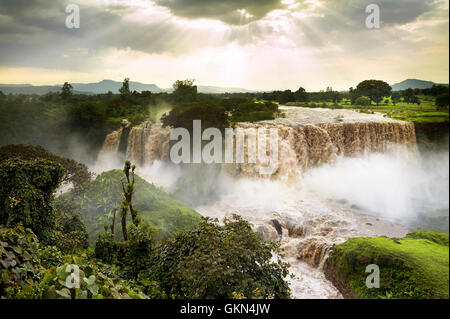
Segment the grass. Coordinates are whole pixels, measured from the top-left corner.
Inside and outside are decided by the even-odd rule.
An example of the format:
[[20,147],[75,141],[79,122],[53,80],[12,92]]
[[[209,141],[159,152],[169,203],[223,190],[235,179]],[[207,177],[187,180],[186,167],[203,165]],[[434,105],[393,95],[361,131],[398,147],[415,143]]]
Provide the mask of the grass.
[[[315,103],[316,107],[339,108],[354,110],[366,113],[370,113],[375,112],[385,114],[391,118],[399,120],[410,121],[417,123],[440,123],[449,121],[449,109],[440,110],[435,107],[434,97],[421,95],[419,98],[421,102],[420,105],[401,102],[394,105],[392,102],[391,98],[385,98],[378,106],[373,103],[369,106],[365,106],[351,105],[349,99],[344,99],[336,105],[330,102],[325,103],[319,102]],[[294,102],[288,102],[286,106],[300,106],[307,107],[314,103]],[[384,103],[386,99],[388,103]]]
[[[419,230],[409,234],[403,238],[399,239],[383,237],[371,238],[353,238],[340,245],[334,246],[330,258],[330,263],[341,277],[345,278],[357,298],[419,298],[436,299],[449,298],[449,234],[444,232]],[[365,269],[368,264],[377,264],[380,269],[380,288],[367,288],[365,282],[367,275]]]

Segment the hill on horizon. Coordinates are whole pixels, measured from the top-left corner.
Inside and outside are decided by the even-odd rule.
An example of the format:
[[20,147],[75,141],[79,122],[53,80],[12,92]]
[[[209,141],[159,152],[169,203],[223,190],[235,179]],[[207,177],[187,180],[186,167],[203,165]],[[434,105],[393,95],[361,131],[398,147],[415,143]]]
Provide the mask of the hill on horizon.
[[[95,83],[70,83],[72,86],[75,94],[105,94],[109,92],[118,93],[119,88],[123,85],[121,81],[107,80],[103,80]],[[34,86],[30,84],[0,84],[0,90],[5,94],[35,94],[42,95],[51,92],[57,92],[61,90],[62,85],[48,85]],[[197,86],[199,93],[212,94],[250,92],[255,92],[250,90],[239,88],[231,88],[212,86]],[[154,84],[147,84],[139,82],[130,81],[130,90],[133,91],[135,90],[139,92],[146,91],[150,91],[153,93],[170,92],[174,90],[171,88],[161,88]]]
[[427,81],[415,79],[408,79],[401,82],[391,85],[393,91],[405,90],[409,88],[416,89],[423,89],[430,88],[434,85],[438,85],[449,86],[449,84],[444,84],[436,83],[431,81]]

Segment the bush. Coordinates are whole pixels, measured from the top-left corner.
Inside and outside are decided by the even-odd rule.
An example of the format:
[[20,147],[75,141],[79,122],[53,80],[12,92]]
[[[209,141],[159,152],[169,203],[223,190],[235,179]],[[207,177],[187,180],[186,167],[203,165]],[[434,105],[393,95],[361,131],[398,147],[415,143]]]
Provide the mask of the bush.
[[56,231],[54,234],[53,244],[64,253],[68,253],[72,254],[79,250],[83,249],[88,247],[88,243],[87,240],[88,236],[86,231],[74,231],[67,233],[60,231]]
[[77,213],[72,213],[58,212],[57,225],[57,229],[52,240],[52,244],[59,248],[62,252],[67,253],[73,253],[78,250],[84,249],[88,247],[88,234],[85,225],[81,219],[81,216]]
[[0,147],[0,162],[4,161],[11,158],[18,158],[25,160],[46,159],[60,164],[64,167],[65,173],[62,182],[71,182],[76,189],[81,188],[89,181],[91,176],[86,166],[71,159],[57,156],[46,150],[40,146],[36,146],[17,144],[19,145],[8,145]]
[[106,231],[100,235],[97,240],[95,244],[95,257],[103,261],[108,263],[112,263],[114,261],[115,257],[115,242],[114,235],[108,231],[104,230]]
[[20,224],[12,228],[4,228],[0,226],[0,298],[39,298],[39,290],[38,286],[39,274],[42,268],[39,262],[39,251],[40,247],[36,235],[29,229]]
[[56,228],[57,213],[53,205],[53,193],[58,186],[64,174],[64,170],[61,165],[47,160],[40,159],[32,161],[26,161],[18,159],[10,159],[0,163],[0,179],[2,182],[0,185],[0,224],[8,227],[12,227],[20,222],[26,227],[30,227],[40,240],[50,242]]
[[446,107],[448,108],[449,106],[449,95],[448,93],[444,93],[439,95],[436,97],[435,103],[437,107],[437,108],[442,109]]
[[279,261],[273,261],[272,256],[276,249],[276,245],[262,242],[261,235],[253,232],[249,223],[235,215],[231,220],[225,220],[223,226],[219,226],[216,221],[204,219],[196,229],[179,235],[172,239],[167,240],[158,250],[152,272],[153,278],[158,282],[167,295],[176,298],[233,298],[233,293],[238,293],[249,298],[257,297],[268,298],[289,298],[290,292],[288,284],[284,279],[288,274],[287,264]]
[[136,224],[130,224],[127,229],[128,233],[128,239],[125,243],[125,253],[124,258],[120,261],[125,267],[127,274],[133,278],[137,277],[140,272],[149,272],[151,263],[154,255],[154,236],[156,232],[152,226],[147,222],[141,220]]
[[371,105],[371,101],[370,98],[364,96],[360,96],[362,97],[358,97],[355,101],[355,104],[361,106],[369,106]]

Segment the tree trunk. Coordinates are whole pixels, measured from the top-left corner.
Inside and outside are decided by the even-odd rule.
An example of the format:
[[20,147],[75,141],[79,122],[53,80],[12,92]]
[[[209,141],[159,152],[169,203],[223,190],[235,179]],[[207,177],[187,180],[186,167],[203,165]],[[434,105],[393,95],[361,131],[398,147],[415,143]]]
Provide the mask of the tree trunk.
[[126,223],[126,212],[125,212],[122,217],[122,228],[123,236],[125,241],[127,240],[127,236]]

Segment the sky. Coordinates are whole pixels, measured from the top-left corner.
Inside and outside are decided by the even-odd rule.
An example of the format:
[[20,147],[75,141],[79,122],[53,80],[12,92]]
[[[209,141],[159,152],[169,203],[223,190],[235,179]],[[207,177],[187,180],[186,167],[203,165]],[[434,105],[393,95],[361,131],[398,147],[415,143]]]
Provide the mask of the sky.
[[[449,2],[444,0],[90,0],[0,0],[0,84],[27,83],[35,85],[96,82],[105,79],[121,81],[127,77],[134,81],[153,83],[162,88],[171,87],[174,80],[193,78],[198,85],[247,88],[254,90],[297,89],[301,86],[310,91],[324,89],[329,86],[336,90],[345,90],[367,79],[380,79],[392,84],[411,78],[448,83],[449,75]],[[366,27],[366,6],[375,2],[380,10],[380,27],[371,29]],[[70,13],[66,13],[67,4],[76,4],[80,10],[80,28],[67,28],[66,20]]]

